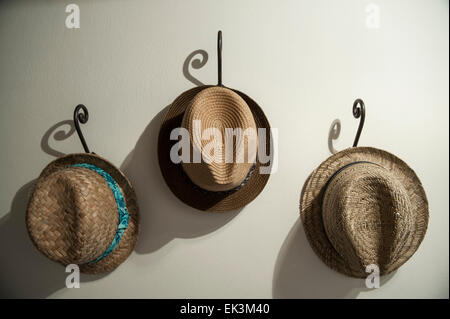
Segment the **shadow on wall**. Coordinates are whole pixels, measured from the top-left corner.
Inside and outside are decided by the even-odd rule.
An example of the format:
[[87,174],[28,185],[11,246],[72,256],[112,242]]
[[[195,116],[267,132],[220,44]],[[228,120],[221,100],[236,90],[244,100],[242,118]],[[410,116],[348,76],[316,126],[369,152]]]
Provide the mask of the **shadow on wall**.
[[220,213],[203,212],[190,207],[183,203],[170,191],[163,178],[158,164],[157,147],[158,136],[160,125],[168,107],[164,107],[152,120],[139,139],[134,149],[126,158],[121,168],[131,181],[136,191],[140,210],[140,233],[135,252],[142,254],[152,252],[160,248],[175,238],[193,238],[207,234],[221,227],[235,217],[239,211]]
[[[274,271],[272,293],[274,298],[356,298],[360,292],[367,291],[371,291],[371,289],[365,288],[365,279],[354,278],[343,275],[331,269],[319,259],[310,246],[306,237],[300,217],[291,229],[280,250],[276,263]],[[396,272],[394,272],[386,276],[380,277],[380,288],[392,278]]]
[[[348,277],[329,268],[314,252],[310,246],[307,238],[300,218],[298,218],[285,240],[279,252],[275,266],[272,287],[272,294],[273,298],[330,298],[356,298],[360,292],[369,292],[373,290],[365,287],[365,279]],[[333,140],[338,139],[341,131],[341,123],[339,119],[335,119],[331,124],[328,135],[328,146],[330,153],[334,154],[338,152],[333,145]],[[397,270],[387,275],[380,277],[380,289],[395,275]]]
[[[208,59],[208,53],[202,49],[198,49],[189,54],[185,60],[183,66],[183,74],[187,80],[188,80],[197,86],[203,86],[204,84],[196,78],[190,73],[189,66],[191,66],[195,69],[199,69],[201,68],[207,63]],[[198,59],[194,59],[194,57],[200,55],[202,59],[196,58]]]
[[331,124],[329,131],[328,138],[328,148],[331,154],[336,154],[338,151],[334,148],[333,141],[333,140],[337,140],[339,138],[341,130],[341,122],[339,119],[335,119]]
[[[168,107],[164,107],[151,121],[139,139],[133,151],[128,155],[121,168],[130,179],[136,191],[138,197],[141,215],[141,233],[136,249],[137,253],[148,253],[156,250],[175,238],[192,238],[209,233],[219,228],[236,216],[239,211],[224,213],[214,213],[202,212],[185,205],[172,194],[163,179],[159,167],[157,155],[157,142],[160,124]],[[0,249],[2,256],[0,260],[0,298],[44,298],[65,287],[65,281],[68,274],[63,266],[50,260],[40,253],[33,245],[27,233],[25,222],[26,207],[35,181],[31,181],[20,188],[13,199],[10,212],[0,219]],[[46,131],[41,141],[41,149],[50,156],[59,157],[65,155],[51,147],[49,142],[52,136],[56,141],[61,141],[71,136],[75,131],[73,120],[65,120],[55,124]],[[208,61],[208,56],[205,50],[197,50],[189,54],[183,66],[183,73],[186,78],[197,86],[203,84],[189,73],[189,65],[196,69],[200,68]],[[80,274],[81,282],[93,281],[107,276],[107,274],[96,275]],[[202,59],[193,59],[200,54]]]
[[28,235],[25,224],[25,211],[29,196],[31,193],[34,182],[33,180],[23,186],[16,194],[13,200],[10,212],[0,220],[0,248],[2,255],[0,262],[1,274],[0,297],[5,298],[43,298],[65,286],[65,278],[66,276],[64,267],[51,261],[39,253],[32,243]]
[[[240,210],[222,213],[203,212],[188,206],[180,201],[169,189],[162,176],[158,161],[157,147],[159,130],[163,119],[169,107],[165,106],[151,121],[138,140],[134,149],[127,157],[121,167],[134,186],[138,199],[140,211],[140,233],[135,252],[142,254],[149,253],[157,250],[175,238],[193,238],[207,234],[220,228],[236,216]],[[188,55],[183,64],[182,72],[186,79],[198,86],[204,85],[190,73],[189,66],[195,69],[199,69],[205,65],[208,60],[208,55],[206,51],[200,49],[194,51]]]
[[[29,197],[31,195],[35,181],[34,180],[27,183],[18,190],[12,202],[10,212],[0,219],[0,251],[2,255],[0,262],[1,275],[0,276],[0,298],[44,298],[65,287],[65,283],[66,277],[70,274],[65,272],[65,267],[52,261],[39,252],[34,246],[27,232],[25,221],[26,209]],[[66,120],[53,125],[44,135],[41,141],[41,149],[48,154],[56,156],[65,155],[53,149],[49,145],[49,140],[53,133],[56,140],[62,140],[67,138],[73,134],[74,130],[73,120]],[[106,275],[96,275],[80,274],[80,282],[86,282],[99,279]],[[63,130],[57,131],[57,128],[69,125],[70,129],[66,132]]]
[[[68,138],[75,132],[75,128],[73,120],[64,120],[57,123],[48,129],[41,140],[41,149],[46,153],[57,158],[66,155],[56,150],[51,147],[49,142],[52,135],[56,141],[60,141],[64,140]],[[67,132],[63,129],[59,130],[58,129],[69,126],[69,130]]]

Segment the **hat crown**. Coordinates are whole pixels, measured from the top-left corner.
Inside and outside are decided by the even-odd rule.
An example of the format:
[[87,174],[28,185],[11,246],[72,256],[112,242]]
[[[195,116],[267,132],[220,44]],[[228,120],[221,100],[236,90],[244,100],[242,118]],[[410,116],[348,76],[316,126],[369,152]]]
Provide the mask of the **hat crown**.
[[408,235],[412,232],[414,225],[412,215],[411,205],[408,194],[403,185],[386,169],[370,163],[360,163],[346,168],[337,174],[330,182],[324,195],[322,213],[324,227],[328,238],[333,246],[355,274],[362,276],[366,274],[365,269],[367,265],[374,264],[378,266],[381,274],[392,271],[401,260],[403,248],[407,248],[409,239]]
[[[191,146],[191,163],[182,163],[183,169],[193,183],[204,189],[211,191],[224,191],[232,189],[240,185],[246,178],[256,159],[257,147],[257,128],[252,112],[246,102],[237,94],[228,88],[220,87],[210,87],[202,90],[191,100],[184,114],[181,126],[189,130]],[[193,153],[201,154],[202,158],[200,163],[193,162]]]
[[90,169],[79,167],[68,167],[47,176],[38,182],[29,203],[27,214],[27,225],[32,239],[40,251],[53,260],[65,264],[83,264],[93,260],[101,255],[108,247],[113,239],[117,229],[118,221],[118,212],[114,196],[103,177]]

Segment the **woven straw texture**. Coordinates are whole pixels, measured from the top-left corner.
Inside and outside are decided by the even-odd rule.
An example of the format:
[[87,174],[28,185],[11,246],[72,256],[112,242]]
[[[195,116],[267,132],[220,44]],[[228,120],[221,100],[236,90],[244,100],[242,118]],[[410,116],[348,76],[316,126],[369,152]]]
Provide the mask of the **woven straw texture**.
[[[28,232],[37,249],[49,258],[64,265],[73,264],[78,264],[82,273],[102,273],[112,271],[124,261],[132,252],[136,244],[139,228],[139,214],[136,196],[131,184],[119,169],[99,156],[92,154],[71,154],[62,157],[52,162],[43,170],[36,183],[27,208],[26,221]],[[110,245],[116,232],[118,223],[118,211],[113,194],[103,177],[90,169],[70,166],[79,163],[85,163],[92,164],[106,171],[116,181],[125,199],[127,210],[130,215],[128,227],[125,231],[119,243],[111,253],[96,263],[90,264],[85,264],[102,255]]]
[[[426,195],[419,179],[412,169],[400,159],[385,151],[368,147],[348,148],[332,156],[325,161],[309,176],[302,190],[300,204],[301,217],[308,240],[314,251],[329,267],[346,275],[361,278],[366,278],[365,267],[370,264],[377,264],[382,276],[397,269],[407,261],[417,250],[425,235],[429,216]],[[360,163],[349,166],[337,174],[327,183],[336,171],[348,164],[364,160],[372,163]]]
[[[169,187],[176,197],[188,205],[197,209],[205,211],[218,212],[232,211],[243,207],[255,199],[264,188],[269,178],[270,174],[260,174],[259,168],[263,165],[270,165],[270,163],[263,164],[257,159],[255,164],[255,168],[249,179],[239,189],[229,192],[217,192],[211,191],[198,187],[187,175],[180,164],[173,163],[170,158],[170,151],[172,147],[177,141],[170,140],[170,134],[173,129],[181,127],[185,112],[190,105],[198,93],[214,86],[201,86],[189,90],[183,93],[172,103],[163,120],[161,126],[158,139],[158,151],[159,163],[163,177]],[[270,140],[270,126],[263,112],[256,102],[243,93],[236,90],[231,90],[235,93],[247,104],[252,114],[256,128],[266,128],[266,153],[270,154],[272,144]],[[242,108],[240,112],[245,112]]]
[[[257,151],[257,128],[251,112],[248,106],[242,98],[231,90],[223,87],[210,87],[199,92],[190,102],[183,117],[182,126],[190,132],[191,150],[191,163],[182,163],[182,167],[193,183],[204,189],[211,191],[224,191],[232,189],[238,186],[243,182],[254,163]],[[245,138],[234,138],[230,146],[233,157],[233,163],[227,163],[225,145],[229,132],[226,132],[226,128],[241,128],[243,132],[248,129],[255,133]],[[194,151],[200,153],[208,143],[213,143],[215,151],[202,154],[208,159],[199,163],[192,163]],[[221,133],[221,139],[202,140],[202,133],[212,128]],[[197,128],[193,125],[194,121],[200,121],[201,125]],[[243,162],[237,164],[236,159],[242,157]],[[249,152],[249,145],[252,145]]]

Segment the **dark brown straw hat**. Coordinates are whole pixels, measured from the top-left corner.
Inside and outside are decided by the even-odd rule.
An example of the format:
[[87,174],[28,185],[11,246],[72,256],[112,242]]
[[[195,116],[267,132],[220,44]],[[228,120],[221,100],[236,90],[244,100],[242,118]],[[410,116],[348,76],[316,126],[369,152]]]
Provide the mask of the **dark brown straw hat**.
[[[102,273],[112,271],[128,258],[135,246],[139,230],[139,213],[136,195],[130,182],[120,170],[108,161],[93,153],[68,154],[55,160],[46,166],[38,178],[28,204],[26,215],[26,224],[31,239],[39,251],[52,260],[64,265],[77,264],[83,273]],[[80,134],[84,146],[84,140]]]
[[[164,118],[160,129],[158,141],[158,153],[159,163],[163,177],[171,191],[182,201],[190,206],[200,210],[218,212],[236,210],[246,205],[256,198],[266,185],[270,174],[260,171],[261,166],[270,166],[271,162],[262,164],[257,156],[253,162],[222,164],[207,164],[203,160],[199,163],[174,163],[171,159],[170,154],[172,147],[179,141],[170,139],[171,132],[175,129],[182,127],[189,131],[191,140],[199,137],[193,133],[192,120],[202,120],[202,128],[214,127],[222,131],[226,128],[253,128],[256,132],[258,128],[265,128],[266,154],[271,154],[271,146],[270,125],[262,110],[255,101],[240,91],[221,86],[221,35],[219,31],[219,86],[206,85],[190,89],[177,97],[168,110]],[[250,153],[245,144],[245,153]],[[258,149],[264,145],[257,145]]]
[[348,276],[363,278],[367,277],[366,266],[373,264],[378,266],[381,275],[388,274],[403,265],[417,250],[425,235],[429,216],[427,199],[421,183],[414,171],[402,160],[384,150],[368,147],[353,147],[332,155],[315,169],[304,184],[301,195],[300,205],[301,217],[308,240],[315,253],[331,268]]

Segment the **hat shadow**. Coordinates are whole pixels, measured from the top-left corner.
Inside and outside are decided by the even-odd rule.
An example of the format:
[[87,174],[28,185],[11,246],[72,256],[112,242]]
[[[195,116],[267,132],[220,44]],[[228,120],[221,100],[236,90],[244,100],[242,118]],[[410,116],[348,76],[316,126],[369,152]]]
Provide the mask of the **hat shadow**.
[[2,257],[0,260],[0,267],[2,270],[0,289],[0,297],[5,298],[43,298],[65,286],[65,271],[63,267],[51,261],[39,253],[33,245],[27,233],[25,222],[25,216],[26,206],[34,184],[35,180],[27,183],[19,189],[14,198],[12,203],[10,212],[0,219],[0,249],[2,253]]
[[[272,292],[274,298],[331,298],[356,298],[360,292],[367,292],[373,290],[365,287],[365,279],[348,277],[333,270],[326,265],[314,252],[310,246],[305,234],[301,220],[298,218],[288,234],[279,252],[274,270]],[[396,272],[395,271],[387,275],[380,277],[380,288],[392,278]]]
[[[28,199],[32,192],[35,181],[35,179],[22,186],[16,193],[12,202],[10,212],[0,219],[0,250],[2,254],[0,261],[0,267],[1,271],[0,280],[0,298],[44,298],[61,289],[66,288],[66,277],[71,273],[66,273],[64,266],[52,261],[39,252],[34,246],[27,232],[25,218]],[[86,282],[99,279],[107,274],[100,275],[80,274],[80,286],[82,289],[82,282]]]
[[137,194],[140,213],[140,227],[139,238],[135,250],[138,254],[144,254],[154,252],[176,238],[193,238],[205,235],[219,229],[235,217],[242,209],[221,213],[214,213],[197,210],[183,203],[172,193],[164,180],[159,166],[157,146],[159,131],[163,118],[169,107],[168,105],[153,118],[138,140],[133,150],[126,158],[120,168],[130,180]]

